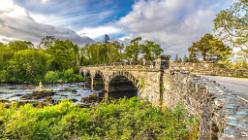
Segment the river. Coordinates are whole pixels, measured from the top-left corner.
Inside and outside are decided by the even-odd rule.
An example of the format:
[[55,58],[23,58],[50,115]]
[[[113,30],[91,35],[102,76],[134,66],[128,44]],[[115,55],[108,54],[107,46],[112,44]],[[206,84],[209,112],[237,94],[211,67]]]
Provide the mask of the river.
[[[68,84],[53,84],[43,85],[43,88],[46,89],[50,89],[54,91],[55,93],[52,97],[51,95],[52,100],[57,101],[65,99],[69,99],[74,101],[76,103],[80,103],[82,97],[86,97],[96,92],[94,91],[92,91],[86,88],[84,83],[70,83]],[[37,89],[38,86],[36,85],[27,85],[21,84],[23,85],[4,84],[0,84],[0,100],[15,101],[24,101],[26,100],[20,97],[23,97],[25,95],[30,94]],[[40,100],[35,100],[37,101],[41,101],[45,99],[38,99]]]

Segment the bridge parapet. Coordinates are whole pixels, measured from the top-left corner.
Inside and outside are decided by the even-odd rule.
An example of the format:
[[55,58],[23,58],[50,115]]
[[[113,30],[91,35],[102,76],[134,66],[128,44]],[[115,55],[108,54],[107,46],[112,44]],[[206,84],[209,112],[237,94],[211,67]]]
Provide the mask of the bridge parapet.
[[234,93],[225,89],[219,85],[214,81],[209,80],[195,75],[176,72],[171,73],[167,72],[164,76],[164,83],[165,91],[163,94],[163,102],[164,106],[171,107],[175,106],[179,102],[183,102],[187,106],[188,110],[192,112],[192,114],[196,114],[199,116],[201,124],[200,131],[201,129],[201,139],[208,140],[208,139],[233,140],[248,140],[248,103],[240,98]]
[[156,67],[155,67],[152,65],[91,65],[87,66],[82,66],[80,70],[82,71],[83,70],[119,70],[134,71],[160,71],[160,69]]

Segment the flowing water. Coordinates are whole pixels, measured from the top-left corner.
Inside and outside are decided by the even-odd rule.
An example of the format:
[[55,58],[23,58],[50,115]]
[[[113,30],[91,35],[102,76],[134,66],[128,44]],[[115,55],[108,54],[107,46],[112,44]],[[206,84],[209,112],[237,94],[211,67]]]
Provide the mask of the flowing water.
[[[69,84],[56,84],[50,85],[52,84],[47,85],[43,85],[43,88],[52,90],[55,92],[57,92],[52,96],[51,96],[53,100],[57,101],[65,99],[70,99],[76,102],[80,102],[80,101],[82,97],[86,97],[96,92],[94,91],[92,91],[86,88],[84,83],[71,83]],[[32,94],[33,91],[37,90],[38,85],[22,85],[4,84],[0,84],[0,100],[19,101],[24,100],[20,98],[24,95],[31,94]],[[41,102],[44,99],[40,99]]]

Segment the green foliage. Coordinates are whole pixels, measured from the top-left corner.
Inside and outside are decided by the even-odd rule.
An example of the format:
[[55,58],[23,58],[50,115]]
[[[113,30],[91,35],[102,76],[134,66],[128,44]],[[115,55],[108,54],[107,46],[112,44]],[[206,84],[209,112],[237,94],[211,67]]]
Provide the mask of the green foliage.
[[81,75],[77,74],[76,75],[73,69],[69,69],[61,72],[57,71],[48,71],[45,76],[45,82],[48,83],[62,83],[77,82],[83,81],[83,77]]
[[228,9],[221,11],[216,17],[214,21],[215,26],[215,30],[219,37],[226,42],[234,44],[231,46],[237,47],[241,49],[241,51],[245,53],[244,57],[248,58],[248,10],[248,0],[236,0],[232,6]]
[[7,72],[8,70],[8,78],[10,82],[23,82],[27,83],[32,82],[37,82],[41,79],[42,79],[48,68],[49,64],[49,59],[50,55],[46,54],[42,51],[39,51],[31,49],[29,50],[23,50],[16,53],[15,54],[11,60],[8,63]]
[[143,58],[147,61],[153,61],[159,57],[163,51],[163,50],[159,45],[152,41],[148,41],[148,40],[143,43],[141,43],[139,42],[143,39],[140,37],[136,37],[135,39],[131,40],[131,43],[126,47],[125,52],[126,59],[130,62],[134,63],[138,63],[140,61],[139,58],[142,54],[143,56]]
[[78,49],[79,49],[77,45],[73,44],[71,41],[67,40],[63,41],[64,40],[57,40],[52,44],[50,45],[46,51],[49,54],[53,57],[52,62],[51,69],[54,70],[65,70],[71,68],[76,68],[78,65],[79,67],[79,58]]
[[226,60],[231,54],[231,50],[229,47],[225,46],[223,42],[214,37],[214,36],[210,34],[206,34],[199,40],[201,41],[195,42],[193,43],[192,47],[188,49],[190,54],[190,60],[195,61],[199,61],[199,55],[202,57],[203,61],[212,62],[217,62],[221,60]]
[[140,44],[138,43],[143,39],[140,37],[136,37],[135,39],[131,40],[131,43],[126,47],[125,51],[125,55],[127,59],[128,60],[130,61],[128,62],[138,63],[138,58],[141,52],[141,48],[142,49]]
[[15,51],[25,50],[31,48],[33,48],[33,44],[31,42],[25,41],[14,41],[12,42],[11,42],[8,44],[9,48]]
[[70,82],[76,82],[83,81],[83,79],[81,75],[77,74],[76,75],[73,69],[69,69],[64,71],[60,74],[60,79],[61,77],[62,81],[67,83]]
[[143,43],[139,43],[142,39],[138,37],[131,41],[130,45],[124,49],[124,45],[122,45],[117,41],[106,41],[102,43],[89,44],[79,50],[79,47],[68,40],[60,40],[56,39],[52,36],[47,36],[41,40],[39,47],[43,48],[35,48],[31,42],[23,41],[17,41],[11,42],[7,44],[0,43],[0,82],[27,83],[37,83],[41,81],[48,83],[54,83],[58,82],[62,83],[67,82],[72,82],[79,81],[83,80],[81,75],[75,74],[80,65],[108,64],[111,63],[120,62],[124,59],[128,60],[134,63],[138,63],[138,57],[142,56],[148,61],[153,61],[161,54],[162,50],[159,45],[151,41],[146,41]]
[[140,77],[138,83],[139,89],[142,90],[144,89],[145,85],[145,81],[144,77]]
[[119,62],[121,59],[121,55],[119,51],[119,50],[121,47],[119,44],[107,42],[108,43],[98,43],[86,45],[81,51],[81,62],[84,66],[85,65],[91,64],[89,65],[98,64],[106,64],[115,62]]
[[129,99],[122,99],[114,101],[110,103],[101,103],[100,105],[89,108],[80,108],[72,103],[67,101],[63,101],[57,105],[51,106],[47,106],[43,108],[36,108],[29,104],[18,107],[14,104],[8,109],[3,106],[5,105],[0,103],[0,139],[41,140],[48,139],[46,140],[54,139],[52,140],[69,139],[80,139],[84,140],[91,139],[97,140],[104,139],[157,139],[180,140],[192,140],[197,139],[198,133],[198,124],[195,118],[188,116],[186,111],[183,106],[180,105],[173,110],[166,109],[160,110],[147,103],[140,101],[136,98]]
[[0,82],[28,83],[37,83],[44,80],[49,83],[62,82],[70,82],[81,81],[82,77],[78,74],[75,74],[77,69],[79,65],[79,52],[78,47],[69,41],[65,41],[57,40],[52,37],[47,37],[42,40],[41,46],[47,45],[47,47],[43,47],[46,49],[34,49],[32,42],[20,41],[15,41],[8,44],[4,44],[0,43]]
[[50,71],[48,71],[45,76],[45,81],[48,83],[57,83],[59,81],[60,77],[58,72]]
[[13,56],[16,51],[12,50],[11,48],[6,45],[2,44],[1,46],[0,44],[0,70],[4,70],[6,67],[8,62]]
[[142,51],[144,54],[144,59],[148,61],[152,61],[156,59],[160,56],[163,51],[162,47],[161,49],[160,46],[160,45],[155,43],[151,41],[145,41],[145,42],[142,46]]

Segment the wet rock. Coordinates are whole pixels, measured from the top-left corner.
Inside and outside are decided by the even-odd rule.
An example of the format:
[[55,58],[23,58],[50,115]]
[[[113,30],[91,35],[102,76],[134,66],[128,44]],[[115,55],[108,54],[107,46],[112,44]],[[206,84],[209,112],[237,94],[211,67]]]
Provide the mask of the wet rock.
[[70,101],[75,102],[79,101],[76,99],[70,99]]
[[0,103],[10,103],[10,101],[5,99],[0,99]]
[[55,102],[52,98],[51,96],[47,96],[47,98],[46,96],[44,101],[51,104],[54,104]]
[[70,91],[73,93],[77,93],[77,90],[75,89]]
[[35,91],[31,94],[28,94],[21,97],[22,100],[26,100],[37,99],[44,99],[52,96],[56,94],[55,93],[54,91],[49,91],[45,90],[47,91]]
[[83,97],[81,98],[81,102],[86,103],[93,103],[101,101],[100,100],[98,96],[99,95],[95,93],[91,95],[90,95],[87,97]]
[[16,96],[14,97],[20,97],[24,95],[22,94],[16,94],[12,97]]

